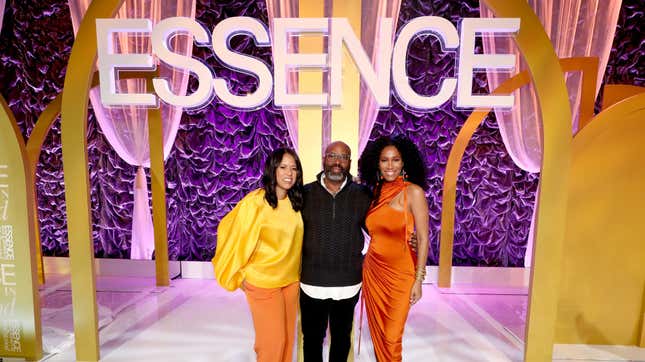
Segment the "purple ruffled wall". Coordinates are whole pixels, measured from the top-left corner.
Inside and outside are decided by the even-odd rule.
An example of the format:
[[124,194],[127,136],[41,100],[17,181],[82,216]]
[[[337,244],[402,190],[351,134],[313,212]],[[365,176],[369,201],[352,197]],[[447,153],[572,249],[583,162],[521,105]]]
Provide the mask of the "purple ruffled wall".
[[[290,144],[282,112],[271,105],[253,112],[238,112],[217,103],[199,110],[184,113],[175,145],[166,164],[169,247],[171,259],[190,260],[209,260],[214,252],[217,226],[220,219],[246,192],[256,188],[266,154],[276,147]],[[489,118],[475,134],[465,154],[458,181],[454,261],[456,265],[521,266],[539,175],[525,173],[514,165],[504,148],[495,121]],[[38,117],[47,105],[62,89],[66,65],[73,41],[71,22],[66,0],[11,1],[7,2],[0,40],[0,91],[9,103],[25,136],[29,135]],[[92,214],[96,257],[128,258],[133,198],[131,189],[136,170],[118,157],[107,142],[90,111],[88,126]],[[453,110],[451,103],[429,113],[415,113],[407,110],[394,101],[391,110],[380,112],[371,137],[395,133],[405,133],[416,141],[427,160],[430,189],[428,194],[431,216],[431,241],[430,264],[437,264],[443,173],[450,148],[468,113]],[[59,120],[45,141],[37,173],[38,201],[44,255],[64,256],[68,254]],[[625,0],[605,79],[606,82],[643,85],[642,38],[631,34],[642,34],[643,10],[638,0]],[[413,41],[409,61],[409,72],[414,77],[413,88],[422,93],[433,94],[441,76],[454,72],[454,55],[442,55],[435,39],[427,38]],[[460,17],[479,17],[478,1],[423,1],[407,0],[402,3],[399,25],[417,16],[432,15],[445,17],[456,23]],[[211,27],[227,17],[242,15],[256,17],[267,23],[265,1],[249,0],[245,1],[197,1],[197,20]],[[196,47],[194,55],[207,62],[219,77],[228,79],[234,90],[244,93],[256,87],[253,79],[222,67],[209,51]],[[238,36],[232,43],[237,50],[260,57],[271,65],[270,50],[255,47],[250,40]],[[484,90],[485,82],[480,77],[475,87]]]

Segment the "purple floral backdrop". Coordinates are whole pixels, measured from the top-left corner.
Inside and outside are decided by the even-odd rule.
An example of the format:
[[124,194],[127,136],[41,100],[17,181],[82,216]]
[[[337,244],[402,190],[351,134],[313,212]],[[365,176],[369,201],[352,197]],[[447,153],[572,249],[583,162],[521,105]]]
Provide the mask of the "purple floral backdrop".
[[[253,112],[238,112],[219,104],[214,105],[184,114],[175,145],[166,164],[169,245],[171,259],[188,260],[209,260],[214,253],[217,225],[222,216],[246,193],[257,186],[263,162],[267,153],[277,146],[290,145],[283,114],[271,105]],[[522,266],[528,231],[539,176],[521,171],[512,162],[504,148],[494,119],[489,118],[475,134],[462,163],[458,184],[454,263],[458,265]],[[25,138],[29,136],[40,113],[62,89],[66,65],[74,39],[66,0],[22,1],[8,0],[0,40],[0,90],[15,114]],[[131,238],[132,186],[136,170],[119,158],[106,141],[90,111],[88,123],[92,215],[96,257],[128,258]],[[379,114],[371,138],[394,133],[405,133],[417,142],[427,161],[430,188],[428,195],[431,217],[431,249],[428,263],[437,264],[443,174],[448,154],[457,133],[468,114],[453,110],[451,103],[429,113],[411,112],[395,102],[392,108]],[[45,141],[37,173],[38,203],[44,255],[64,256],[68,254],[59,120]],[[642,34],[643,12],[638,0],[624,0],[605,82],[643,85],[642,39],[631,34]],[[408,66],[416,91],[432,94],[440,77],[453,72],[455,57],[441,53],[437,41],[427,36],[413,42]],[[477,1],[428,1],[406,0],[402,4],[399,25],[416,16],[435,15],[445,17],[456,23],[460,17],[479,16]],[[242,15],[257,17],[266,23],[266,2],[255,0],[197,2],[197,20],[211,26],[228,17]],[[209,51],[195,47],[195,56],[206,60],[218,77],[226,78],[237,92],[244,93],[256,87],[254,79],[223,67]],[[271,65],[270,50],[256,47],[248,38],[239,37],[232,39],[236,50],[260,57]],[[483,91],[486,79],[479,78],[474,87]]]

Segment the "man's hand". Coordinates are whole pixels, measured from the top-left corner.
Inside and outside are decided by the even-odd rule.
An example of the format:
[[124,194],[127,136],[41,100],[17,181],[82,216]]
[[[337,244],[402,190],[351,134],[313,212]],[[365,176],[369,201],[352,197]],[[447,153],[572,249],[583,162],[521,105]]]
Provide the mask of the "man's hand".
[[408,241],[408,245],[409,245],[411,250],[416,253],[418,248],[418,243],[417,239],[416,232],[412,232],[412,233],[409,240]]

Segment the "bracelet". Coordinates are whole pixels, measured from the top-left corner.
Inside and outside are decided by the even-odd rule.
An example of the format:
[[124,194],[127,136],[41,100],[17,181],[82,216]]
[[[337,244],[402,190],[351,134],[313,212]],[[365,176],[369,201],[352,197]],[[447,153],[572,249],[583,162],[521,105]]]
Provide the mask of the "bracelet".
[[424,281],[426,274],[426,268],[424,267],[418,267],[416,271],[416,280],[421,282]]

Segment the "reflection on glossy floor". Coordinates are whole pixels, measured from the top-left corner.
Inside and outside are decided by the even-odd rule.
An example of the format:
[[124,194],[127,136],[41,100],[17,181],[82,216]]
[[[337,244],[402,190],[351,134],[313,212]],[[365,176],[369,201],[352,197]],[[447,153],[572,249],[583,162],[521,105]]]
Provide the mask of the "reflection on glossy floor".
[[[157,288],[153,278],[97,277],[97,298],[99,306],[101,361],[220,361],[241,362],[254,361],[252,324],[242,292],[229,293],[220,288],[213,280],[195,279],[175,279],[168,288]],[[441,290],[428,283],[424,288],[424,297],[411,311],[404,337],[404,361],[520,361],[522,357],[524,326],[527,298],[525,288],[476,288],[466,285],[456,285],[448,290]],[[74,361],[74,355],[70,284],[67,276],[51,275],[41,293],[43,312],[43,341],[46,361]],[[588,346],[556,346],[556,358],[582,360],[591,355]],[[605,360],[645,360],[645,351],[637,348],[607,350]],[[357,362],[375,361],[366,321],[364,321],[361,354],[354,357]]]

